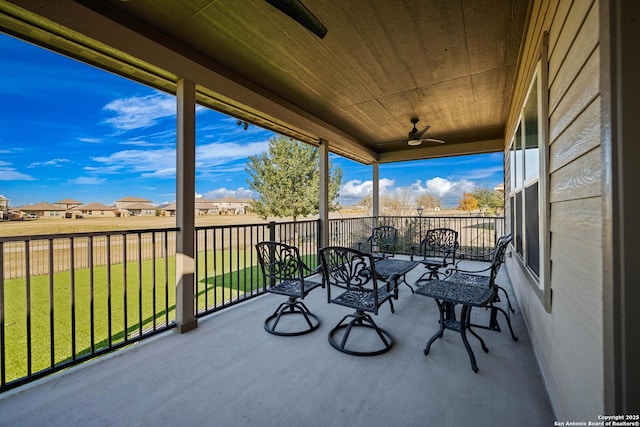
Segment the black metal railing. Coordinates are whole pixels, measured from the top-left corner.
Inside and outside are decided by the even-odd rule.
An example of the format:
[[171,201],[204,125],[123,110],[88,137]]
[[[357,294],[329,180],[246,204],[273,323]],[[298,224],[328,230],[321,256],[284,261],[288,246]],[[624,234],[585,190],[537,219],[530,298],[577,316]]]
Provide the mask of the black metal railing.
[[420,216],[413,217],[403,216],[381,216],[376,219],[369,217],[333,219],[329,221],[330,225],[330,244],[357,248],[358,242],[362,242],[370,236],[374,225],[387,225],[395,227],[398,231],[398,241],[395,253],[409,254],[411,246],[418,244],[428,230],[432,228],[451,228],[459,232],[460,254],[467,259],[484,261],[488,252],[492,251],[498,238],[503,235],[505,230],[504,217],[488,216]]
[[317,264],[318,234],[318,220],[279,223],[273,222],[261,224],[196,227],[196,284],[195,288],[197,316],[202,316],[264,293],[266,288],[259,265],[255,245],[260,241],[273,240],[298,246],[304,260],[313,267]]
[[0,390],[5,390],[147,337],[175,326],[175,229],[154,229],[134,231],[81,233],[36,236],[0,237]]
[[[0,388],[1,392],[169,329],[175,326],[175,263],[177,228],[11,237],[0,237]],[[308,266],[314,267],[318,264],[319,220],[306,220],[293,222],[197,227],[195,233],[196,268],[194,294],[196,316],[203,316],[265,293],[266,286],[259,268],[255,244],[266,239],[297,245]],[[428,228],[447,227],[458,230],[462,250],[467,258],[483,260],[482,255],[493,249],[497,237],[504,234],[504,217],[398,217],[386,216],[375,219],[371,217],[330,219],[329,224],[329,244],[354,247],[369,236],[374,225],[392,225],[399,230],[397,253],[409,253],[410,245],[418,243]]]

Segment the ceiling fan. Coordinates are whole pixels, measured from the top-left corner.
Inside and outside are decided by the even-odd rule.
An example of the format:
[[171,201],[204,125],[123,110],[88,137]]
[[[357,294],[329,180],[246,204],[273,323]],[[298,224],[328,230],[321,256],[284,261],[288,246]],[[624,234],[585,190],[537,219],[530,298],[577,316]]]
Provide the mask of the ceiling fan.
[[325,36],[328,30],[309,10],[300,0],[267,0],[265,1],[287,15],[294,20],[321,39]]
[[445,143],[445,141],[439,139],[427,138],[422,137],[427,131],[431,127],[428,125],[419,130],[417,129],[416,125],[420,120],[417,118],[412,118],[411,122],[413,125],[413,129],[409,132],[408,137],[407,144],[411,146],[416,146],[420,145],[424,142]]

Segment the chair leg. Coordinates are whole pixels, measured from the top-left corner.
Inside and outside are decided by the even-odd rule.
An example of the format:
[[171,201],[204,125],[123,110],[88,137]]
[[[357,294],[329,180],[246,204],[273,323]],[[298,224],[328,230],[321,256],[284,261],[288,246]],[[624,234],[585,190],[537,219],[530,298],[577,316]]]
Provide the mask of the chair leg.
[[[289,297],[288,301],[280,304],[273,314],[266,319],[264,323],[264,329],[271,334],[283,336],[295,336],[305,334],[313,331],[319,327],[320,321],[316,315],[310,312],[310,310],[300,301],[298,301],[296,297]],[[306,325],[304,329],[286,332],[275,330],[283,315],[292,315],[290,314],[302,315]]]
[[516,336],[515,336],[510,319],[510,317],[506,311],[500,307],[496,307],[495,305],[491,307],[492,310],[499,311],[504,315],[508,325],[512,338],[514,341],[518,341],[518,337]]
[[[389,332],[377,326],[372,317],[362,311],[356,311],[356,313],[344,316],[340,322],[331,330],[328,336],[329,343],[337,350],[347,354],[359,356],[372,356],[382,354],[390,350],[393,345],[393,339]],[[348,340],[353,328],[359,328],[362,327],[372,329],[376,332],[384,347],[371,351],[362,351],[352,350],[347,347]],[[333,336],[338,332],[344,330],[340,343],[336,342],[337,337]],[[352,318],[348,323],[344,323],[347,318]]]
[[503,292],[507,300],[508,307],[511,312],[514,313],[515,313],[515,311],[511,303],[510,298],[508,294],[504,288],[500,286],[497,286],[497,290]]

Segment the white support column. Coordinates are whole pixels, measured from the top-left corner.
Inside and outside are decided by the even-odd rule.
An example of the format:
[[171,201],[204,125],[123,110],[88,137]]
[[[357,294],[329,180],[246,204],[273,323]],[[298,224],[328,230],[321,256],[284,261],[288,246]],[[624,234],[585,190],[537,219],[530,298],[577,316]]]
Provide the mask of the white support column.
[[379,212],[379,163],[375,161],[372,165],[373,169],[372,174],[373,185],[372,190],[372,209],[373,223],[373,227],[377,227]]
[[329,245],[329,170],[328,143],[320,139],[319,144],[319,183],[320,187],[319,192],[319,216],[320,226],[319,247],[321,248]]
[[194,238],[195,228],[195,82],[180,80],[177,87],[177,139],[176,202],[177,249],[176,258],[176,314],[177,332],[182,333],[197,327],[197,319],[195,318],[194,301],[195,251]]

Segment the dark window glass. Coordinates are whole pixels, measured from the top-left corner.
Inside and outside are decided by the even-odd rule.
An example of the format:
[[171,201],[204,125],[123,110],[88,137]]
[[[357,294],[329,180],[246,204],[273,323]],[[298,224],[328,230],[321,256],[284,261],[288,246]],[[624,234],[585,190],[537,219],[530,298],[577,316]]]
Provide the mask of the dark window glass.
[[525,189],[525,195],[526,219],[525,223],[527,264],[530,269],[537,275],[539,275],[539,231],[538,196],[538,182],[530,186]]
[[514,214],[515,219],[514,224],[514,239],[516,246],[517,253],[521,255],[523,254],[522,229],[522,209],[523,205],[522,200],[522,191],[518,191],[515,196],[516,202],[516,208]]

